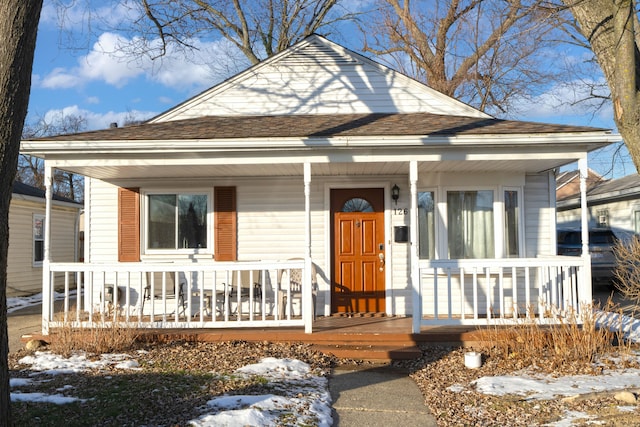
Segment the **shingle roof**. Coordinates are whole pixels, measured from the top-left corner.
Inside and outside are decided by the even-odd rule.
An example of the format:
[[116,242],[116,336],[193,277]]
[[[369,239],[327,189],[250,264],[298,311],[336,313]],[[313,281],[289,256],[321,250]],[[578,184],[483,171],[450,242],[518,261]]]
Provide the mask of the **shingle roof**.
[[481,118],[418,113],[405,114],[373,113],[371,114],[314,115],[253,116],[209,116],[158,123],[145,123],[138,125],[43,138],[39,140],[68,141],[184,140],[198,140],[263,138],[357,136],[426,136],[491,135],[561,133],[581,133],[607,130],[598,128]]
[[[45,190],[17,181],[14,181],[12,193],[44,199],[46,195]],[[78,204],[78,205],[82,205],[79,203],[71,199],[54,194],[52,199],[59,201]]]

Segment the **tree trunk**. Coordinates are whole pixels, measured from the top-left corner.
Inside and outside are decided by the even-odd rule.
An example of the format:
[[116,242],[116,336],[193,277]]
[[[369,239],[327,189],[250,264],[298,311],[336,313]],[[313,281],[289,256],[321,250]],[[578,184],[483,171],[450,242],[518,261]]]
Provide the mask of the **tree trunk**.
[[639,88],[640,56],[637,42],[639,29],[634,0],[565,0],[565,4],[569,6],[580,27],[580,31],[588,41],[604,74],[610,89],[614,111],[614,120],[631,156],[637,171],[640,171],[640,92]]
[[28,105],[33,60],[37,30],[43,0],[3,0],[0,4],[0,75],[0,415],[0,426],[11,426],[8,354],[7,304],[6,296],[7,280],[8,243],[9,231],[8,220],[13,181],[15,176],[21,136]]

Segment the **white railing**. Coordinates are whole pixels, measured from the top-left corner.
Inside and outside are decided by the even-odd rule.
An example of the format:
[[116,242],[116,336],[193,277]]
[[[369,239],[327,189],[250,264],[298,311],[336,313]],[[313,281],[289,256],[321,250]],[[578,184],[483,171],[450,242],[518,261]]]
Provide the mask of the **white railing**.
[[[313,320],[311,278],[304,260],[265,262],[219,262],[203,264],[159,263],[125,263],[103,264],[65,263],[45,263],[45,280],[43,304],[43,333],[47,334],[50,328],[68,325],[75,327],[103,327],[115,324],[139,328],[218,328],[304,326],[306,332],[311,333]],[[303,284],[302,294],[292,291],[289,281],[291,270],[301,269]],[[54,305],[53,290],[64,293],[62,302]]]
[[419,290],[418,301],[420,325],[452,325],[475,324],[481,325],[511,323],[523,318],[534,318],[544,323],[558,322],[560,316],[572,310],[579,314],[582,305],[592,302],[591,284],[585,269],[585,260],[580,257],[526,258],[466,260],[427,260],[419,262]]

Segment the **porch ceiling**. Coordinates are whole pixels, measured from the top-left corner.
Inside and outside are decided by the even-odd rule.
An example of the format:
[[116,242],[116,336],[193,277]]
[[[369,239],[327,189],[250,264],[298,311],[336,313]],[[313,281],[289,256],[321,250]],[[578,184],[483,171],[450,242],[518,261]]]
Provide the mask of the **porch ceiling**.
[[[250,177],[267,176],[282,177],[303,175],[303,163],[269,163],[267,164],[224,164],[212,165],[208,164],[198,165],[169,164],[161,165],[104,165],[94,164],[67,166],[57,164],[56,167],[70,172],[104,180],[135,179],[179,179],[221,177]],[[573,160],[552,158],[523,160],[506,159],[500,160],[457,160],[419,161],[419,173],[456,172],[490,172],[490,171],[535,173],[568,164]],[[323,163],[312,163],[312,176],[348,176],[393,175],[407,174],[409,170],[409,161],[389,161],[387,162]]]

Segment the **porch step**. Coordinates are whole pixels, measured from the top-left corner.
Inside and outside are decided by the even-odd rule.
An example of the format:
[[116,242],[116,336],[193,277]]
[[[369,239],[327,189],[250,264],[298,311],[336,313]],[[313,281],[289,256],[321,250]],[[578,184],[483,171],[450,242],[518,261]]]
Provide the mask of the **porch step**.
[[410,360],[419,358],[422,354],[421,350],[416,345],[401,347],[390,345],[333,345],[313,344],[312,346],[315,350],[344,359],[356,359],[380,362],[387,362],[395,360]]

